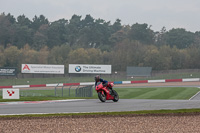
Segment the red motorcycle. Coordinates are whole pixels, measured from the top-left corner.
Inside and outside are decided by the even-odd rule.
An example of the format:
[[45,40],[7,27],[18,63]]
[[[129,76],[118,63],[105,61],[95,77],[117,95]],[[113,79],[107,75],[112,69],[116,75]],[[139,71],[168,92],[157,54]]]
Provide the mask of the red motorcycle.
[[[106,87],[105,88],[101,82],[98,82],[95,89],[96,89],[97,93],[98,93],[98,97],[101,102],[105,102],[107,100],[114,100],[112,101],[117,102],[119,99],[118,93],[114,90],[111,91],[111,90]],[[108,84],[112,87],[113,87],[113,83]]]

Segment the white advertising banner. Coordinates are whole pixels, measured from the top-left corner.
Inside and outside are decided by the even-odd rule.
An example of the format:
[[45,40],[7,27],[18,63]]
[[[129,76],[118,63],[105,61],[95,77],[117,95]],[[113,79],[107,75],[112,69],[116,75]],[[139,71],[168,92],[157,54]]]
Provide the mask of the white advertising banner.
[[64,74],[64,65],[52,65],[36,64],[22,64],[21,72],[24,73],[31,73],[46,74]]
[[20,98],[19,93],[19,89],[3,89],[3,94],[2,92],[3,97],[2,95],[3,99],[19,99]]
[[82,73],[97,74],[111,74],[111,65],[98,65],[82,64],[69,64],[69,73]]

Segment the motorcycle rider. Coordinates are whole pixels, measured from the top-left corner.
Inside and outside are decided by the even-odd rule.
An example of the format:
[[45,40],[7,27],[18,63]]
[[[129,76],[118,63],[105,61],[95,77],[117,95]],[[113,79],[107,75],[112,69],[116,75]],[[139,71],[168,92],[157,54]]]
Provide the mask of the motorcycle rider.
[[106,87],[111,90],[110,93],[110,95],[113,91],[112,92],[112,87],[109,83],[108,85],[108,81],[105,80],[99,77],[101,76],[97,75],[96,75],[94,79],[95,79],[95,88],[98,82],[102,82],[103,86]]

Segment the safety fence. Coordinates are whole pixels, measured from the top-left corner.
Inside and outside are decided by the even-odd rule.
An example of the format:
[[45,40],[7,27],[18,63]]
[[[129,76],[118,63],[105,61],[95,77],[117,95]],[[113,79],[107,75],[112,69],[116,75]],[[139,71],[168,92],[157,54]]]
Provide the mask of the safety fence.
[[56,93],[54,93],[55,95],[53,96],[60,97],[92,97],[93,95],[93,85],[82,86],[78,85],[80,86],[74,86],[70,85],[72,86],[61,86],[63,87],[56,86],[54,92]]

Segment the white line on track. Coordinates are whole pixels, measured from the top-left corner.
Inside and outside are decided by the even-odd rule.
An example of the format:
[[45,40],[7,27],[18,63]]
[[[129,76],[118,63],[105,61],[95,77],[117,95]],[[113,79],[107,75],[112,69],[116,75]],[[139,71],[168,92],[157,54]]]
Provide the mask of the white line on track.
[[[114,112],[112,111],[95,111],[91,112],[63,112],[49,113],[29,113],[15,114],[0,114],[0,116],[5,116],[9,115],[7,116],[11,115],[9,116],[14,115],[20,115],[18,116],[25,115],[39,115],[52,114],[72,114],[85,113],[85,114],[89,113],[87,114],[92,113],[101,113],[105,112],[103,113],[108,112]],[[120,112],[122,111],[117,111]]]
[[15,102],[4,102],[0,103],[0,105],[6,105],[21,104],[35,104],[48,103],[63,102],[79,101],[85,100],[86,99],[69,99],[65,100],[54,100],[40,101],[29,101]]
[[[200,93],[200,91],[198,92],[189,99],[190,100],[191,100],[195,97]],[[200,87],[198,87],[199,88],[200,90]]]

